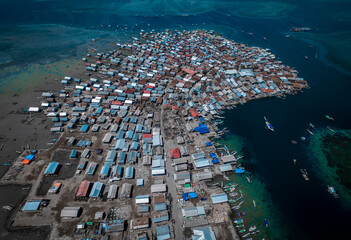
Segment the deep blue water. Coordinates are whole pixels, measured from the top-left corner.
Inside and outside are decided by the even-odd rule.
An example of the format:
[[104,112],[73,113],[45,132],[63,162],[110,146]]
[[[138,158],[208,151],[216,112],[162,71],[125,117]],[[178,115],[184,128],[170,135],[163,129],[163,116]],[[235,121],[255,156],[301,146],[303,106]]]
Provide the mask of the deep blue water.
[[[161,5],[149,0],[146,5],[142,0],[126,1],[107,0],[102,3],[98,1],[32,1],[18,0],[10,1],[0,0],[0,68],[13,65],[43,63],[82,54],[91,38],[110,37],[125,39],[130,35],[135,35],[141,29],[149,30],[178,29],[194,29],[198,28],[213,29],[231,39],[248,44],[271,49],[283,62],[296,68],[312,87],[295,96],[289,96],[285,100],[273,98],[250,102],[226,113],[227,119],[224,124],[234,133],[244,138],[250,146],[255,167],[255,173],[264,181],[276,207],[296,228],[295,240],[306,236],[310,239],[345,239],[348,235],[348,225],[351,213],[342,208],[327,195],[321,181],[310,172],[311,181],[307,183],[302,178],[297,168],[292,167],[292,158],[297,158],[306,169],[313,164],[307,159],[304,145],[293,146],[289,140],[307,136],[306,128],[309,121],[320,127],[330,123],[322,116],[329,114],[336,118],[336,127],[350,129],[351,125],[349,110],[351,106],[350,91],[351,84],[350,73],[351,58],[338,61],[329,55],[331,50],[343,53],[343,46],[331,49],[329,45],[315,38],[323,34],[345,32],[350,34],[351,28],[350,20],[337,18],[339,13],[348,12],[350,19],[351,1],[281,1],[277,2],[257,1],[243,1],[230,5],[233,1],[190,1],[158,1]],[[294,34],[288,33],[292,26],[308,26],[313,28],[311,38],[307,41],[303,34]],[[276,129],[275,133],[268,132],[264,127],[263,116],[267,116]],[[347,43],[351,39],[341,38],[335,39]],[[261,7],[268,7],[268,11],[260,12]],[[272,14],[280,6],[284,10]],[[290,38],[285,38],[285,34],[292,34]],[[304,56],[309,56],[310,60],[306,61]],[[318,59],[314,59],[318,51]]]

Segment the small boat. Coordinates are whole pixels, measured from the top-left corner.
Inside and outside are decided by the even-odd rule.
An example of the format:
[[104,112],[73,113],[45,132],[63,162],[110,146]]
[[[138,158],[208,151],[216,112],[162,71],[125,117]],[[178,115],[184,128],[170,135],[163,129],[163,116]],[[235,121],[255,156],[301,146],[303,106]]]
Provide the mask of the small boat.
[[239,220],[235,220],[232,222],[237,223],[242,223],[243,221],[243,219],[237,219]]
[[328,115],[325,115],[325,117],[329,120],[334,121],[334,118]]
[[247,233],[242,236],[244,238],[250,235],[250,233]]
[[295,166],[297,162],[297,159],[293,159],[293,162]]
[[307,139],[304,137],[299,138],[303,141],[305,141]]
[[293,144],[297,144],[297,141],[293,140],[291,140],[292,145]]
[[310,129],[306,129],[309,134],[314,135],[313,133]]
[[255,226],[251,226],[249,229],[250,232],[254,231],[258,228]]
[[250,182],[251,184],[251,180],[247,175],[246,178],[249,184]]
[[310,27],[294,27],[290,30],[293,32],[310,31],[311,31],[312,28]]
[[309,60],[308,56],[305,56],[305,60]]
[[269,225],[269,220],[267,219],[265,219],[265,225],[268,229]]
[[335,129],[334,131],[330,126],[327,126],[327,129],[334,133],[335,133]]
[[336,192],[335,188],[333,186],[327,185],[328,189],[327,187],[327,190],[330,194],[334,196],[334,198],[339,198],[338,194]]
[[284,37],[289,38],[290,38],[290,35],[287,35]]
[[308,174],[308,173],[306,169],[300,169],[300,171],[304,179],[304,180],[309,181]]
[[12,206],[6,205],[2,207],[4,208],[2,209],[9,211],[10,211],[14,208]]
[[264,117],[265,122],[267,129],[269,129],[270,131],[274,131],[274,127],[273,127],[265,116]]
[[253,206],[256,207],[256,203],[254,199],[253,202]]
[[309,125],[311,128],[315,128],[315,126],[311,123],[309,123]]

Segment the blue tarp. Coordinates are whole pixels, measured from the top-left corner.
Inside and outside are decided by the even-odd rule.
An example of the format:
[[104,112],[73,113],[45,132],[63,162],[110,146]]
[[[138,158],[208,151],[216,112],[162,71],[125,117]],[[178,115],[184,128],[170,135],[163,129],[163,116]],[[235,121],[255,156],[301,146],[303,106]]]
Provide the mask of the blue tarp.
[[206,125],[207,124],[201,124],[200,126],[195,128],[194,130],[197,132],[199,132],[201,134],[209,133],[210,132]]
[[217,157],[216,153],[210,153],[210,156],[213,158],[217,158]]
[[187,193],[183,193],[182,196],[185,201],[188,201],[189,199],[188,194]]
[[240,174],[246,173],[245,172],[245,170],[240,168],[236,168],[235,171],[235,173]]
[[34,160],[35,156],[36,155],[30,154],[25,157],[26,160],[30,160],[30,161]]
[[196,198],[198,197],[196,193],[195,192],[192,192],[188,193],[188,194],[191,199]]
[[213,145],[212,142],[206,142],[206,146],[212,146]]
[[71,151],[70,158],[77,158],[77,155],[78,153],[76,149],[74,149]]
[[219,162],[220,161],[216,158],[214,159],[212,159],[212,163],[214,164],[218,164]]

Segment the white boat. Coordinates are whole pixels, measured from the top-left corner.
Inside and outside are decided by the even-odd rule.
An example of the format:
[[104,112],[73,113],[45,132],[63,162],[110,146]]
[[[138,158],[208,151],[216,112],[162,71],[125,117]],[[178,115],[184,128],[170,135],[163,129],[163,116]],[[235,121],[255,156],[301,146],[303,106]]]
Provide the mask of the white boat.
[[10,211],[14,208],[12,206],[6,205],[2,207],[4,208],[2,209]]
[[251,226],[249,229],[250,232],[254,231],[258,228],[255,226]]

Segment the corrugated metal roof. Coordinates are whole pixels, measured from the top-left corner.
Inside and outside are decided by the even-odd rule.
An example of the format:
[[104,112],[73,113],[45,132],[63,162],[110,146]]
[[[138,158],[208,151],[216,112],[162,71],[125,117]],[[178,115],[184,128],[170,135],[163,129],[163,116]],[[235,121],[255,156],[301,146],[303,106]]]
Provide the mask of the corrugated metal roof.
[[61,218],[73,218],[78,216],[80,211],[81,211],[81,207],[66,207],[61,210],[61,215],[60,213]]
[[162,211],[167,210],[167,204],[165,203],[157,203],[153,206],[155,206],[155,211]]
[[128,179],[134,178],[134,168],[132,167],[127,167],[126,169],[125,178]]
[[156,229],[157,235],[157,240],[162,240],[171,238],[170,237],[170,229],[168,225],[166,224],[167,225],[162,225],[157,227]]
[[50,163],[44,173],[45,174],[55,174],[59,165],[59,163],[54,161]]
[[82,181],[76,195],[78,197],[85,197],[87,196],[90,184],[90,181],[89,181],[86,180]]
[[211,197],[213,204],[221,203],[229,201],[228,200],[228,198],[226,194],[225,193],[222,193],[218,194],[212,194]]
[[89,196],[95,198],[100,197],[102,189],[104,185],[103,183],[99,182],[95,182]]
[[231,165],[229,164],[223,164],[225,165],[220,165],[219,168],[221,172],[232,171],[233,169]]

